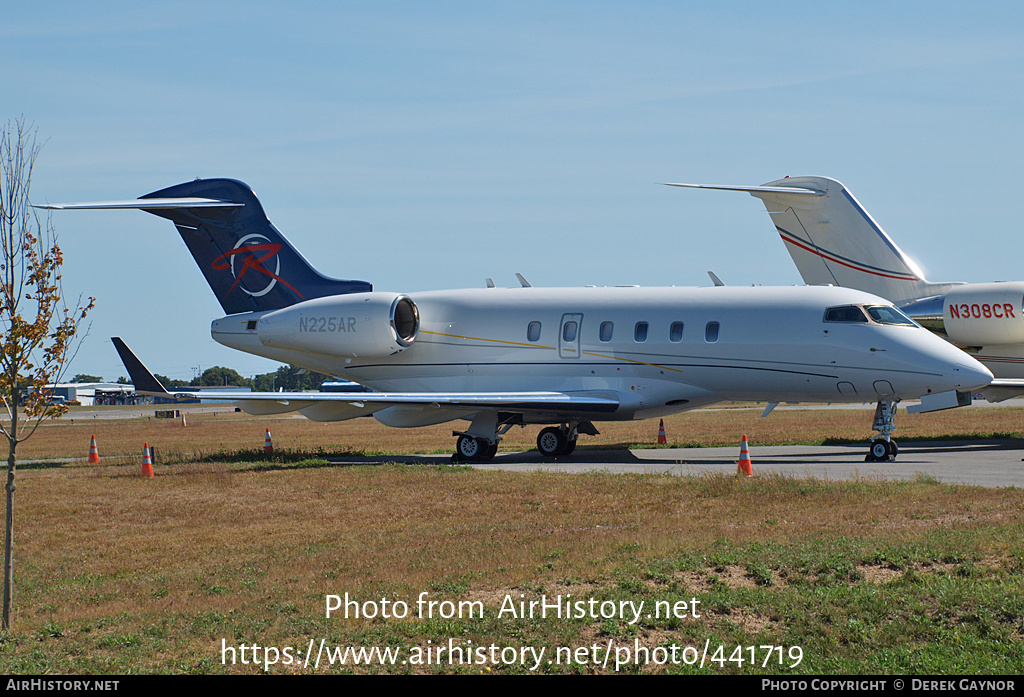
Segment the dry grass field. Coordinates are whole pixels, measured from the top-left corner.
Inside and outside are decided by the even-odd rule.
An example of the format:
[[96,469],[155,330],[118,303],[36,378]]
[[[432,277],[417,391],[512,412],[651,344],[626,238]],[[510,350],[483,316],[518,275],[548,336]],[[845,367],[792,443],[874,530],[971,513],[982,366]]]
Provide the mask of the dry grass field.
[[[618,672],[789,673],[1017,673],[1024,669],[1024,544],[1021,491],[944,486],[933,482],[826,482],[773,477],[738,480],[728,477],[486,472],[458,467],[337,467],[313,458],[266,468],[257,456],[224,462],[203,459],[204,454],[262,449],[264,428],[272,428],[276,450],[410,453],[449,450],[451,425],[405,431],[387,429],[369,419],[326,425],[293,418],[257,419],[226,412],[188,417],[188,425],[155,419],[77,419],[45,425],[20,451],[24,459],[80,458],[66,463],[25,462],[17,493],[15,618],[13,631],[0,638],[0,671],[7,673],[254,673],[265,667],[222,660],[225,646],[293,647],[301,655],[311,640],[333,646],[396,646],[407,661],[389,665],[288,666],[281,656],[270,672],[374,673],[532,672],[520,662],[413,664],[411,651],[449,642],[520,647],[724,646],[723,661],[703,667],[649,661],[622,666]],[[733,444],[743,432],[755,443],[867,438],[871,411],[780,411],[762,420],[758,410],[734,408],[686,414],[666,420],[670,443]],[[496,616],[503,599],[560,595],[614,602],[701,600],[701,618],[525,619]],[[432,599],[482,603],[485,617],[370,619],[325,618],[325,596],[348,593],[362,601],[403,600],[413,605],[423,591]],[[1023,410],[981,408],[898,419],[901,438],[1020,432]],[[601,425],[602,435],[582,442],[609,448],[656,441],[656,422]],[[727,662],[737,646],[800,646],[801,664]],[[543,664],[536,672],[603,673],[614,669],[590,660]],[[139,479],[138,455],[144,440],[158,445],[157,478]],[[515,429],[502,448],[531,448],[537,428]],[[85,463],[90,435],[100,442],[101,465]]]

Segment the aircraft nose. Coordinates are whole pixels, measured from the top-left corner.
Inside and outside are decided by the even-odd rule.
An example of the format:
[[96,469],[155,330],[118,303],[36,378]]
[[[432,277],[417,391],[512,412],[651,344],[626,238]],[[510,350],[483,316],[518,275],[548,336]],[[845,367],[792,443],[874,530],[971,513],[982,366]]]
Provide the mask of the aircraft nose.
[[942,392],[952,390],[964,392],[982,389],[991,383],[993,376],[987,367],[960,349],[940,338],[930,334],[921,336],[919,360],[918,366],[930,366],[940,378],[928,386],[930,392]]
[[980,389],[988,385],[993,379],[993,375],[989,369],[975,359],[965,355],[966,360],[959,361],[955,366],[953,376],[957,383],[957,389],[963,391]]

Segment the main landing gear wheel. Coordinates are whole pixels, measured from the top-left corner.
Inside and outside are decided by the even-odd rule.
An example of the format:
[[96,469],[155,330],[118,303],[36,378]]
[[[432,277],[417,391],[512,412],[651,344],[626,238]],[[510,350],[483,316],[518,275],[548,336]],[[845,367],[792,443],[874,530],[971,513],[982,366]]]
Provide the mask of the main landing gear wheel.
[[537,439],[537,447],[542,456],[550,458],[569,455],[575,449],[576,443],[576,438],[569,438],[564,430],[557,427],[547,427],[540,432]]
[[567,444],[567,439],[560,429],[553,427],[546,427],[540,432],[537,439],[537,447],[542,456],[547,457],[556,457],[563,452]]
[[498,446],[497,442],[492,443],[483,438],[477,438],[467,435],[460,435],[457,440],[456,446],[455,459],[462,461],[484,461],[493,458],[497,451]]

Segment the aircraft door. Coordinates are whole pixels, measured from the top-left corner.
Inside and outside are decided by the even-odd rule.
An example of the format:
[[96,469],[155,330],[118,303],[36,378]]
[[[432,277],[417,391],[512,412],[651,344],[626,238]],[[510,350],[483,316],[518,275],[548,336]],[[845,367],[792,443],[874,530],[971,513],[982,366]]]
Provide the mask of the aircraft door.
[[580,338],[583,314],[579,313],[567,313],[562,316],[559,337],[559,354],[562,359],[578,359],[581,353],[580,348]]

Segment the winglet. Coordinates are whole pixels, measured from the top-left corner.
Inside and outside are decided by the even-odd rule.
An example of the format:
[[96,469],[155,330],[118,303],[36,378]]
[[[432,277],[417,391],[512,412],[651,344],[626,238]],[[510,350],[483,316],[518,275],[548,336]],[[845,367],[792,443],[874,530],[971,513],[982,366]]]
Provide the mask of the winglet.
[[148,370],[120,338],[114,337],[111,339],[128,373],[137,393],[158,395],[172,397],[172,396],[153,374]]

